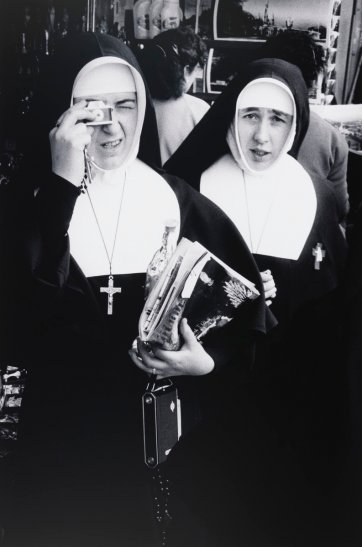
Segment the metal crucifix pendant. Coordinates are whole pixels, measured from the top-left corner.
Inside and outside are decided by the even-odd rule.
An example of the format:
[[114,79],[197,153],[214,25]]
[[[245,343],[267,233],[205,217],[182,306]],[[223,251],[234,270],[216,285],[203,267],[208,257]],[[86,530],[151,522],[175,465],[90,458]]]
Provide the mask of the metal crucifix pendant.
[[108,286],[106,287],[101,287],[100,290],[101,293],[107,293],[108,295],[108,301],[107,314],[112,316],[113,312],[113,295],[116,293],[121,293],[122,288],[118,287],[114,287],[113,276],[109,274],[108,281]]
[[320,270],[320,264],[323,260],[326,254],[326,252],[323,248],[321,243],[317,243],[315,247],[314,249],[313,247],[312,253],[315,258],[314,263],[314,269],[316,270]]

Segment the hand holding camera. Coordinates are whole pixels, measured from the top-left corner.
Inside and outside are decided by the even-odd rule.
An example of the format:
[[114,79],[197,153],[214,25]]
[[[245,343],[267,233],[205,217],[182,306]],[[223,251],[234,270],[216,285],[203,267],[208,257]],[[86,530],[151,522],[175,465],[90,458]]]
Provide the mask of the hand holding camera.
[[77,186],[81,184],[84,174],[84,148],[90,144],[94,129],[91,125],[106,123],[98,120],[100,107],[88,109],[86,100],[82,100],[75,104],[62,114],[54,128],[50,131],[49,135],[52,159],[52,170],[57,175]]

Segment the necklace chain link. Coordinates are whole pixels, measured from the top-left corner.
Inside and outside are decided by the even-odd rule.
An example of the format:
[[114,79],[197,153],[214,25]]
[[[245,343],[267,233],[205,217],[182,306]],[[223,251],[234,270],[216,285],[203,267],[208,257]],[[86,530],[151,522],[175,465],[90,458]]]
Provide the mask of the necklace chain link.
[[87,194],[92,210],[98,229],[103,245],[107,258],[109,264],[110,274],[108,275],[112,276],[112,264],[114,255],[118,232],[119,225],[125,190],[126,182],[126,170],[124,176],[121,198],[117,216],[115,232],[112,248],[111,255],[109,254],[102,230],[101,229],[99,220],[97,216],[93,202],[91,198],[86,180],[87,178],[91,184],[92,183],[91,172],[88,156],[85,149],[84,155],[85,159],[86,172],[87,176],[83,180],[85,193]]

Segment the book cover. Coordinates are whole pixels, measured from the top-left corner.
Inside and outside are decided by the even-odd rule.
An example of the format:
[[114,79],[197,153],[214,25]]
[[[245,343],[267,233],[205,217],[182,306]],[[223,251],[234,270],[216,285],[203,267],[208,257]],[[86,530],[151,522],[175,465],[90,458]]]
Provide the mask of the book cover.
[[232,320],[239,306],[258,297],[259,293],[255,288],[254,284],[229,267],[198,243],[193,243],[183,238],[177,248],[166,269],[147,300],[140,321],[139,329],[141,339],[164,349],[175,350],[179,349],[181,343],[178,331],[180,321],[182,317],[186,317],[190,326],[199,341],[212,330],[220,328]]

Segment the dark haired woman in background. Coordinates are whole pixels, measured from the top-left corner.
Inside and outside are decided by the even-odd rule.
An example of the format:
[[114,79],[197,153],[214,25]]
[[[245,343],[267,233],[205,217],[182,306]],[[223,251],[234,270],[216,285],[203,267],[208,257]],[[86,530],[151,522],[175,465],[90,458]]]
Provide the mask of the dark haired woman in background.
[[196,76],[196,69],[204,65],[207,50],[204,42],[189,26],[165,31],[154,38],[150,43],[146,45],[139,58],[140,63],[150,90],[156,113],[160,144],[162,164],[167,161],[207,111],[210,106],[204,101],[194,96],[187,94]]

